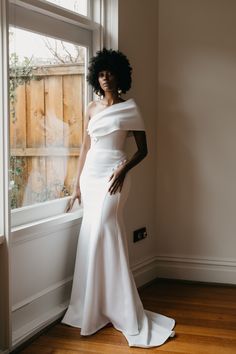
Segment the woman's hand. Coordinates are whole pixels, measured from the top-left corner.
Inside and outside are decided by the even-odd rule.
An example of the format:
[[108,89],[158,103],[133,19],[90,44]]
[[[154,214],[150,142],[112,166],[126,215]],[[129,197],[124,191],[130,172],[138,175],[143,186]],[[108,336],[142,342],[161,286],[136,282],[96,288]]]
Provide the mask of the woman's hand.
[[126,159],[113,173],[110,177],[109,182],[112,180],[112,182],[110,186],[108,191],[109,191],[111,195],[114,194],[119,190],[119,192],[121,192],[125,177],[127,172],[124,166]]
[[74,191],[71,197],[72,198],[68,201],[65,211],[66,213],[70,211],[73,207],[75,201],[77,198],[80,205],[81,203],[81,194],[80,187],[77,187]]

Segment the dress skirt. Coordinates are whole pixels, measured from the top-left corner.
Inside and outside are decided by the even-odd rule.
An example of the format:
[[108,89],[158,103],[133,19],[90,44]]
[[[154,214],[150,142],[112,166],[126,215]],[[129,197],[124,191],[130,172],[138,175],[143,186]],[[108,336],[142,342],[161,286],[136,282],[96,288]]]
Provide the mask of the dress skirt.
[[123,150],[96,148],[92,148],[88,151],[80,179],[80,185],[84,212],[78,242],[74,276],[70,304],[64,317],[62,323],[81,328],[81,335],[91,335],[106,325],[111,322],[115,328],[123,333],[128,342],[129,346],[148,347],[158,346],[165,342],[168,338],[174,334],[173,328],[176,320],[150,311],[144,310],[130,269],[126,234],[122,214],[129,191],[131,182],[129,173],[127,173],[123,184],[122,191],[111,195],[108,191],[110,184],[109,179],[113,172],[126,158],[126,154]]

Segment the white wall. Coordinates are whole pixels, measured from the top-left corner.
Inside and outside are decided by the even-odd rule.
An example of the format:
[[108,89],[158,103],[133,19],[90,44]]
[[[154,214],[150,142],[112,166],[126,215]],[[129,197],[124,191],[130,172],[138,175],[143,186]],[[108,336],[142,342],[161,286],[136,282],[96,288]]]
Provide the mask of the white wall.
[[159,262],[158,274],[180,278],[236,283],[236,220],[235,216],[236,204],[236,137],[236,102],[235,98],[236,86],[236,2],[232,0],[159,0],[158,73],[158,113],[157,136],[157,208],[155,213],[157,221],[157,258]]
[[[126,222],[131,264],[144,261],[143,266],[151,261],[155,255],[156,233],[155,216],[156,218],[155,205],[156,173],[156,131],[157,109],[156,101],[157,95],[157,6],[158,2],[155,0],[149,0],[148,5],[142,1],[130,0],[119,0],[119,49],[127,55],[133,68],[133,82],[131,91],[128,93],[129,97],[134,97],[142,112],[146,127],[149,153],[147,157],[137,166],[131,171],[132,177],[132,186],[131,191],[126,208]],[[136,228],[147,226],[148,237],[146,239],[134,244],[133,241],[133,232]],[[135,151],[135,142],[129,142],[128,149],[130,153]]]

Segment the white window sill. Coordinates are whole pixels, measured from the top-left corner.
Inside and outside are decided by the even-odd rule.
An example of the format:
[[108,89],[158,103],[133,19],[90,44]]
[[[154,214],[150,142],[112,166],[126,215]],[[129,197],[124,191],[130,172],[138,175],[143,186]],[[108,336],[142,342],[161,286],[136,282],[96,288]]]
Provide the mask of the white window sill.
[[[75,224],[80,224],[82,219],[83,211],[82,206],[76,210],[72,212],[67,213],[63,213],[58,215],[46,218],[36,221],[18,226],[12,228],[11,232],[12,234],[12,240],[14,244],[23,242],[37,238],[43,236],[49,232],[58,230],[62,230],[63,228],[67,228]],[[70,226],[67,224],[70,223]]]
[[[70,197],[62,198],[45,202],[26,206],[19,208],[11,210],[11,221],[12,229],[17,230],[20,228],[24,228],[29,225],[30,227],[41,222],[42,221],[49,220],[53,219],[57,217],[61,218],[68,216],[69,219],[71,213],[66,214],[64,211]],[[82,209],[82,205],[78,205],[78,202],[75,202],[74,207],[73,205],[72,213]]]

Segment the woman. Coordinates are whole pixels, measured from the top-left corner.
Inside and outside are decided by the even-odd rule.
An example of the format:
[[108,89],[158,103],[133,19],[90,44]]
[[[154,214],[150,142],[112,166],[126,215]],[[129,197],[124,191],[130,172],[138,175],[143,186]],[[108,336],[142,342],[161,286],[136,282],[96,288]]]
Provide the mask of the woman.
[[[147,154],[147,145],[144,124],[139,109],[133,99],[123,100],[119,94],[127,92],[131,85],[131,73],[132,69],[126,56],[118,51],[104,49],[96,54],[91,60],[89,68],[88,80],[96,93],[104,97],[99,100],[91,102],[88,107],[85,120],[84,138],[80,154],[75,190],[68,204],[66,211],[70,211],[76,199],[83,204],[83,218],[80,231],[70,304],[62,322],[69,325],[81,328],[81,335],[91,335],[109,323],[124,334],[128,342],[129,346],[150,347],[161,345],[170,337],[174,335],[173,328],[175,324],[174,320],[165,316],[144,310],[129,266],[128,250],[122,216],[123,207],[127,197],[130,185],[130,176],[128,171],[140,162]],[[124,151],[124,146],[126,139],[131,133],[134,137],[137,145],[137,151],[129,161]]]

